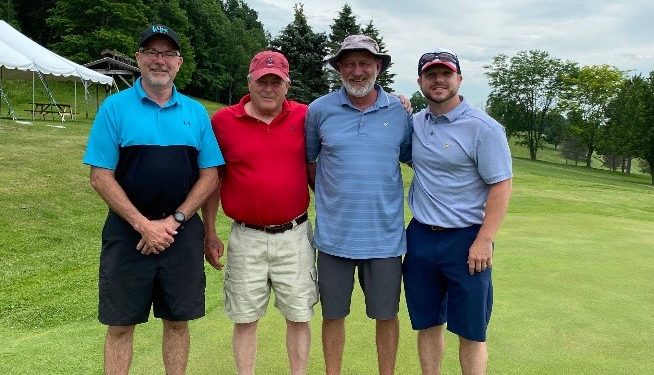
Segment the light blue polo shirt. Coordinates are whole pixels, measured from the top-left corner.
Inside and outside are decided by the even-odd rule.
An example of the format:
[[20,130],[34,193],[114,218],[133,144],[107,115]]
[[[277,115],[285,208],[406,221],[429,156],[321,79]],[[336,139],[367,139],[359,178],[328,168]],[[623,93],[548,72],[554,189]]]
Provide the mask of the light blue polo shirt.
[[464,99],[460,104],[447,113],[439,116],[433,115],[427,108],[413,115],[412,158],[414,176],[408,195],[409,206],[415,219],[422,223],[449,228],[460,228],[482,223],[490,185],[512,178],[512,161],[504,127],[484,112],[469,106]]
[[208,115],[204,107],[198,102],[180,93],[174,87],[170,100],[162,107],[148,97],[143,89],[139,78],[133,87],[108,97],[100,108],[91,129],[83,162],[94,167],[114,170],[116,179],[130,200],[144,216],[154,219],[163,218],[172,213],[184,200],[199,178],[199,169],[223,165],[224,161],[211,127]]
[[409,115],[396,97],[384,92],[380,85],[375,86],[379,96],[374,104],[362,112],[351,103],[344,88],[317,99],[309,106],[305,125],[306,137],[307,161],[317,160],[315,193],[316,225],[314,244],[319,251],[332,255],[354,259],[386,258],[402,255],[407,249],[404,229],[403,186],[399,161],[410,161],[411,124]]

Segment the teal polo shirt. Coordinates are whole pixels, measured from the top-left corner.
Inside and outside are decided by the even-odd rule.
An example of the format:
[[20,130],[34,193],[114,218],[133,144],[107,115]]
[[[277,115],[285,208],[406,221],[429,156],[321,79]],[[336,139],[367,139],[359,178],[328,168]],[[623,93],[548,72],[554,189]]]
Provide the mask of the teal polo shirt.
[[108,97],[101,106],[91,129],[83,162],[88,165],[115,171],[115,177],[133,204],[147,217],[155,219],[164,217],[172,213],[184,200],[199,177],[199,169],[223,165],[224,161],[211,127],[208,115],[204,107],[198,102],[180,93],[173,87],[172,97],[162,108],[143,91],[140,77],[133,87]]
[[378,96],[376,102],[364,111],[357,109],[350,101],[344,88],[317,99],[309,106],[305,126],[307,161],[317,160],[315,192],[316,226],[314,244],[317,249],[331,255],[354,259],[388,258],[405,254],[406,244],[404,227],[403,184],[399,161],[410,161],[411,154],[410,150],[411,134],[410,117],[397,98],[376,85]]

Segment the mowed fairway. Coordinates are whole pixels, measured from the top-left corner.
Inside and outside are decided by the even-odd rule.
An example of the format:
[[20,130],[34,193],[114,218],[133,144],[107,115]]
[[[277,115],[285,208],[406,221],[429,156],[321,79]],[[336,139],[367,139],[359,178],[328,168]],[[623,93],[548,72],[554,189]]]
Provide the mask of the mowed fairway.
[[[651,357],[654,349],[654,192],[648,176],[637,175],[630,177],[611,172],[514,158],[514,192],[508,215],[497,238],[494,265],[495,304],[489,334],[490,361],[489,374],[652,374]],[[51,127],[62,123],[37,121],[31,126],[0,119],[0,342],[0,374],[101,374],[104,327],[96,321],[98,258],[101,226],[107,210],[105,205],[88,184],[88,168],[81,163],[90,122],[66,122],[64,129]],[[231,348],[231,324],[222,313],[222,273],[207,267],[207,316],[191,323],[192,343],[188,374],[235,374]],[[376,374],[374,323],[365,317],[361,294],[357,286],[348,325],[343,374]],[[288,374],[284,340],[285,324],[272,304],[259,326],[258,374]],[[154,320],[137,328],[132,374],[162,374],[159,321]],[[410,328],[407,311],[401,302],[401,336],[397,368],[397,374],[419,374],[414,332]],[[324,374],[320,338],[320,308],[312,322],[313,340],[309,373]],[[455,337],[449,334],[443,374],[459,374]],[[223,218],[219,221],[221,237],[226,240],[229,221]],[[411,171],[404,168],[406,186],[410,183]]]

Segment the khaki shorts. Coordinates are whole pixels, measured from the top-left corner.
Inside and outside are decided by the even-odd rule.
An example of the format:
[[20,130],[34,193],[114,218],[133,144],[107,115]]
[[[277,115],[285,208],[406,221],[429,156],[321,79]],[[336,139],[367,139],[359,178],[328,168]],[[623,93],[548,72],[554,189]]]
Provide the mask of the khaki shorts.
[[247,323],[256,321],[265,314],[272,288],[275,293],[275,305],[286,319],[295,322],[308,322],[313,315],[313,307],[318,300],[317,274],[315,264],[315,251],[311,244],[312,232],[311,224],[307,221],[280,234],[271,234],[258,230],[249,228],[237,223],[233,223],[227,247],[227,262],[224,286],[226,315],[236,323]]

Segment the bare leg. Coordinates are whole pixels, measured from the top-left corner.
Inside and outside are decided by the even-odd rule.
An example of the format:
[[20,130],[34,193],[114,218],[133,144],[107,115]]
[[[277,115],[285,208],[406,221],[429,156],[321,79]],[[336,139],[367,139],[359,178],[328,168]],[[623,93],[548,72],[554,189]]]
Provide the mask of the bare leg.
[[310,350],[311,336],[309,322],[294,322],[286,320],[287,329],[286,336],[286,343],[290,366],[292,375],[302,375],[306,374]]
[[171,321],[162,319],[163,325],[163,331],[162,350],[164,365],[167,375],[181,375],[185,374],[189,355],[190,339],[188,324],[186,321]]
[[338,375],[341,371],[342,359],[345,341],[345,318],[340,319],[323,319],[322,330],[322,336],[323,350],[326,367],[326,375]]
[[110,375],[115,375],[128,374],[129,368],[131,363],[133,351],[133,336],[135,325],[129,326],[108,326],[105,339],[104,358],[104,373]]
[[394,374],[398,346],[399,334],[399,322],[397,317],[387,320],[376,320],[376,341],[378,361],[379,375],[390,375]]
[[258,321],[256,321],[249,323],[235,323],[234,326],[232,343],[233,347],[234,357],[236,361],[237,373],[240,375],[250,375],[254,374],[254,369],[257,347],[257,333],[256,333]]
[[426,329],[420,330],[417,337],[419,355],[423,375],[440,375],[440,369],[445,347],[445,343],[443,329],[443,324]]
[[463,375],[482,375],[486,374],[488,358],[488,355],[486,342],[480,342],[468,340],[461,337],[459,337],[459,356],[462,372]]

